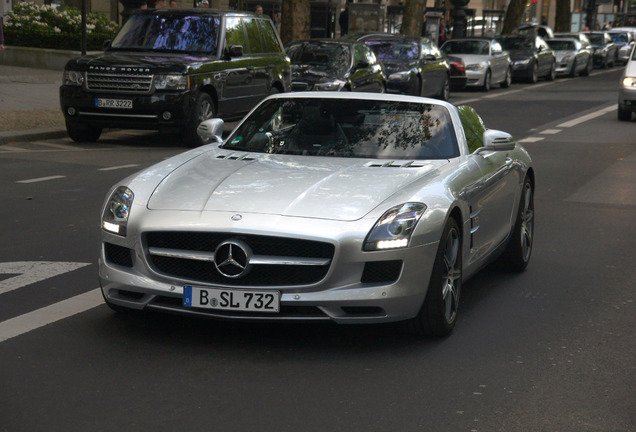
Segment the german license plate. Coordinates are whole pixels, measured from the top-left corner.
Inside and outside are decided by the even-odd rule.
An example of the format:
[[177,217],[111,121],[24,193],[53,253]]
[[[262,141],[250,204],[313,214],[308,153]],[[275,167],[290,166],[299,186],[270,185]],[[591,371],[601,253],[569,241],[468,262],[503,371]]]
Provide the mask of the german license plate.
[[280,308],[280,291],[264,291],[224,289],[203,287],[185,286],[184,290],[183,305],[187,307],[193,307],[222,310],[278,313]]
[[106,108],[127,109],[132,109],[133,107],[132,100],[122,99],[95,98],[95,106],[101,108]]

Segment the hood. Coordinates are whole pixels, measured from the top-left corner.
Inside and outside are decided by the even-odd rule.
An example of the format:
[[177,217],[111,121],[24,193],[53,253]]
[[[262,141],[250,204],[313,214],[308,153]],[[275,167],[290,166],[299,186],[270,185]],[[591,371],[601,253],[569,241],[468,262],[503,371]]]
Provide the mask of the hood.
[[299,156],[291,156],[245,153],[232,153],[218,149],[190,160],[166,176],[151,195],[148,204],[149,210],[208,211],[220,211],[277,215],[351,221],[360,219],[394,194],[412,182],[433,179],[439,167],[449,162],[445,160],[417,161],[417,167],[401,168],[377,166],[378,160]]
[[119,52],[111,51],[98,54],[84,56],[69,61],[66,66],[76,70],[87,70],[90,68],[131,68],[139,70],[147,70],[151,73],[164,72],[169,72],[186,73],[189,67],[196,67],[199,63],[208,62],[214,57],[180,53],[171,54],[163,53],[147,53]]
[[459,58],[463,61],[465,65],[478,64],[483,62],[487,62],[490,58],[490,56],[488,55],[465,54],[451,54],[454,56]]
[[514,61],[518,60],[522,60],[531,58],[534,56],[532,51],[528,50],[516,50],[512,51],[512,49],[509,53],[510,58]]
[[382,65],[384,66],[385,72],[388,75],[399,72],[406,71],[414,69],[418,66],[418,60],[408,60],[392,59],[387,60],[382,60]]
[[344,79],[342,75],[335,69],[319,65],[294,64],[292,67],[292,81],[301,82],[305,82],[313,84],[320,82],[327,82],[339,79]]
[[576,52],[571,50],[557,50],[555,51],[554,51],[557,61],[561,61],[565,56],[572,56],[576,54]]

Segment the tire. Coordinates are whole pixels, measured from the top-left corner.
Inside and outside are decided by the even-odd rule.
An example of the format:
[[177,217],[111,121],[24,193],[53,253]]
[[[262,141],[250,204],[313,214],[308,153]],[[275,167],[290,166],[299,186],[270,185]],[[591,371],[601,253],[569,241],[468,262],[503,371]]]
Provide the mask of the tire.
[[512,73],[510,68],[508,68],[505,76],[504,81],[501,82],[500,85],[501,88],[509,88],[512,82]]
[[536,62],[534,62],[532,68],[531,73],[529,79],[530,83],[534,83],[533,84],[538,82],[538,67]]
[[632,113],[632,112],[628,110],[624,110],[619,107],[618,110],[618,120],[623,121],[631,121]]
[[78,142],[97,142],[102,132],[102,128],[98,127],[91,127],[76,125],[66,121],[66,128],[68,135],[73,141]]
[[444,77],[444,82],[442,88],[440,92],[437,96],[437,98],[444,101],[448,101],[450,97],[450,81],[448,76]]
[[507,271],[520,272],[526,268],[529,262],[532,251],[534,236],[534,187],[530,178],[526,177],[524,184],[514,227],[509,242],[500,259],[501,268]]
[[207,144],[208,142],[200,138],[197,133],[197,128],[202,121],[215,117],[215,110],[213,102],[210,96],[206,93],[199,93],[196,98],[190,118],[184,134],[183,143],[187,146],[195,147]]
[[422,306],[416,317],[405,322],[406,329],[411,333],[418,336],[446,337],[451,333],[456,323],[462,283],[462,244],[460,230],[455,220],[451,217],[446,224],[439,244],[426,296]]
[[409,94],[415,96],[421,96],[422,94],[422,83],[421,78],[417,77],[416,80],[415,84],[411,87]]
[[482,87],[482,91],[487,92],[489,92],[491,88],[491,81],[492,77],[490,69],[489,71],[488,69],[484,78],[484,83]]
[[553,62],[551,66],[551,68],[546,78],[547,81],[554,81],[556,77],[556,64]]
[[569,73],[568,74],[569,77],[575,77],[576,75],[576,65],[577,67],[576,58],[573,62],[572,67]]
[[581,74],[582,76],[586,76],[586,77],[590,75],[593,68],[593,61],[591,58],[588,62],[586,67]]

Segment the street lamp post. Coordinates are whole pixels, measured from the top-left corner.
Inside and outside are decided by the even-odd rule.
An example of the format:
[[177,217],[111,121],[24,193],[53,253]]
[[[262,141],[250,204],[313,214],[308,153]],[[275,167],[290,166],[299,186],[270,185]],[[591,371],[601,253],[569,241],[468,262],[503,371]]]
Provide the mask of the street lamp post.
[[454,7],[451,15],[453,19],[453,27],[452,38],[458,38],[465,37],[466,33],[466,7],[470,0],[450,0]]

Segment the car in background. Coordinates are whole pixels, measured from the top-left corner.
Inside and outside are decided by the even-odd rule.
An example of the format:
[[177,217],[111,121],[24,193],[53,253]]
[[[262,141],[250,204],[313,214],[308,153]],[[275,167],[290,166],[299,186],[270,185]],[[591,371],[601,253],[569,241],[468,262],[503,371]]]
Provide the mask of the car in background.
[[96,141],[104,128],[157,130],[178,135],[188,144],[203,144],[196,132],[199,123],[207,118],[220,117],[227,119],[240,118],[269,94],[291,91],[291,65],[270,18],[242,12],[225,12],[206,9],[147,9],[134,11],[102,53],[85,55],[66,62],[60,94],[60,101],[69,137],[75,141]]
[[506,36],[500,36],[495,39],[510,56],[512,63],[512,75],[513,79],[523,79],[535,84],[539,78],[543,77],[547,80],[553,80],[556,76],[556,57],[552,49],[550,49],[544,39],[539,36],[531,36],[510,35]]
[[441,47],[441,51],[448,56],[452,55],[461,58],[464,62],[466,66],[467,86],[473,86],[478,87],[487,92],[491,89],[492,85],[499,85],[503,88],[509,87],[512,79],[512,73],[511,60],[509,54],[503,50],[499,42],[491,39],[465,38],[456,38],[445,42]]
[[224,141],[221,136],[223,121],[215,118],[201,123],[201,134],[215,143],[180,154],[115,183],[102,205],[99,281],[106,304],[116,311],[153,310],[192,316],[257,322],[324,321],[346,324],[404,322],[406,329],[417,335],[448,336],[457,322],[463,283],[498,257],[504,270],[521,272],[528,266],[533,247],[535,174],[532,161],[526,150],[505,132],[487,129],[474,110],[434,99],[401,95],[331,92],[299,92],[270,96],[255,108]]
[[589,39],[594,51],[593,52],[595,66],[604,68],[614,67],[616,60],[616,55],[617,49],[615,44],[607,31],[599,31],[597,32],[585,32]]
[[617,49],[616,52],[616,62],[619,64],[626,64],[630,57],[633,48],[636,44],[632,31],[620,30],[609,30],[608,33],[615,44]]
[[586,34],[582,32],[558,32],[554,34],[554,38],[573,38],[577,40],[581,43],[583,47],[586,47],[593,51],[591,42]]
[[288,44],[285,49],[291,61],[292,67],[292,91],[341,91],[374,92],[383,93],[386,89],[386,79],[383,68],[373,52],[362,43],[353,41],[344,41],[329,39],[296,40]]
[[636,47],[633,49],[622,76],[619,89],[618,104],[618,119],[622,121],[631,121],[632,113],[636,112]]
[[548,39],[546,42],[555,53],[557,61],[557,67],[556,69],[557,75],[566,75],[572,77],[579,75],[587,76],[591,73],[593,66],[593,57],[591,49],[583,46],[579,40],[572,38],[560,38]]
[[446,55],[446,57],[450,66],[450,84],[451,90],[457,91],[461,91],[465,88],[467,83],[466,68],[465,64],[461,58],[454,56],[450,55]]
[[360,35],[356,38],[370,48],[384,67],[387,78],[387,92],[438,98],[444,100],[448,100],[450,93],[451,68],[447,59],[429,38],[404,36],[400,35],[387,35],[371,34],[367,35]]
[[554,37],[553,30],[549,26],[540,24],[532,23],[523,23],[517,27],[516,32],[517,34],[527,36],[539,36],[545,39],[549,39]]

